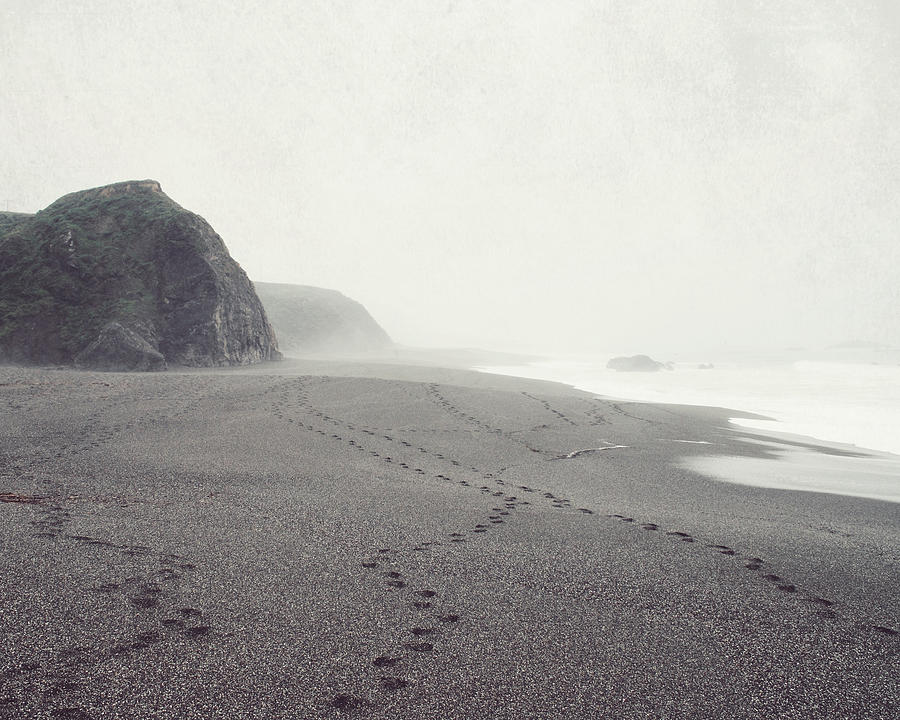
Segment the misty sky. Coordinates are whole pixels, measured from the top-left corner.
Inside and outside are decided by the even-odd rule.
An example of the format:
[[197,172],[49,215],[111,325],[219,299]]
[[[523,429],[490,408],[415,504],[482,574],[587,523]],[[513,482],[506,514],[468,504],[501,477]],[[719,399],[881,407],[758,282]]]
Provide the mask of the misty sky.
[[1,0],[0,5],[0,209],[34,212],[68,192],[127,179],[156,178],[171,198],[208,219],[252,279],[333,287],[364,303],[394,338],[405,344],[460,345],[558,352],[604,350],[659,353],[669,350],[822,345],[855,339],[900,343],[900,4],[893,2],[711,0],[592,2],[284,2],[260,3]]

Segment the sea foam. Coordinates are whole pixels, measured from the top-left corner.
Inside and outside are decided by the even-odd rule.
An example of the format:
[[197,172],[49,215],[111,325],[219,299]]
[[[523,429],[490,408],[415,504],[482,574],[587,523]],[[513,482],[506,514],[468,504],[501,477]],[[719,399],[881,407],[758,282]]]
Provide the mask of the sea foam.
[[[808,361],[782,362],[729,362],[701,370],[698,363],[675,364],[672,371],[621,373],[607,369],[603,363],[580,360],[554,360],[515,366],[481,367],[479,371],[566,383],[599,396],[632,401],[718,407],[738,411],[731,424],[772,435],[771,459],[710,455],[699,456],[685,455],[680,464],[687,469],[728,482],[786,489],[831,493],[900,502],[900,366]],[[781,435],[789,435],[791,440],[822,440],[874,451],[866,457],[839,457],[777,442]],[[666,440],[690,445],[708,441],[673,438]]]
[[759,420],[735,416],[733,423],[753,430],[793,434],[900,454],[900,366],[810,361],[780,362],[740,362],[715,363],[713,369],[699,369],[697,363],[675,363],[674,370],[649,373],[624,373],[605,369],[605,362],[561,359],[514,366],[476,368],[480,371],[566,383],[600,396],[634,401],[719,407],[761,416]]

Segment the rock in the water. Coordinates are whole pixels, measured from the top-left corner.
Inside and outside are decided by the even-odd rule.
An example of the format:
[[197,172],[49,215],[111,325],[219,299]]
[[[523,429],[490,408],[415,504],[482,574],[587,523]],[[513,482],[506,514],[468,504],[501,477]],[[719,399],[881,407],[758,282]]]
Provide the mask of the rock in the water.
[[[231,257],[220,236],[202,218],[180,207],[163,193],[157,182],[149,180],[122,183],[69,194],[33,216],[7,215],[0,219],[0,359],[17,362],[67,364],[104,354],[106,349],[144,348],[126,332],[134,334],[170,364],[197,366],[238,365],[279,358],[275,335],[247,275]],[[110,323],[118,323],[126,333],[106,331]]]
[[366,353],[383,351],[393,346],[391,339],[361,304],[336,291],[316,287],[286,284],[254,282],[255,289],[278,336],[280,349],[286,353]]
[[618,371],[629,372],[652,372],[661,370],[667,367],[666,364],[656,361],[646,355],[636,355],[628,357],[622,356],[613,358],[607,362],[607,368]]
[[166,369],[166,361],[162,354],[154,348],[138,334],[116,322],[110,322],[102,329],[98,338],[75,356],[74,361],[78,368],[117,371],[153,371]]

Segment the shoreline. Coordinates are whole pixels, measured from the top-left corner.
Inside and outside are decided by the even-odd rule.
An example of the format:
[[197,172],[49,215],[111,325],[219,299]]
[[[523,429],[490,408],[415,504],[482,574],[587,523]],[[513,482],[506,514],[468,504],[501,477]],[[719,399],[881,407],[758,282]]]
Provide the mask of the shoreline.
[[[772,448],[766,459],[735,456],[705,457],[696,462],[688,457],[681,465],[719,481],[803,492],[818,492],[882,500],[889,502],[900,502],[900,454],[836,440],[781,430],[777,427],[782,421],[743,408],[712,405],[699,401],[689,403],[634,397],[628,398],[596,392],[577,382],[569,385],[598,397],[679,408],[688,407],[716,407],[728,413],[728,422],[736,434],[754,438],[765,438]],[[480,367],[477,371],[493,374],[512,374],[517,368]],[[854,457],[861,461],[856,464],[837,460],[837,456]],[[551,374],[538,372],[525,378]],[[767,463],[765,459],[772,460],[779,464]]]
[[893,670],[900,635],[896,567],[900,541],[895,504],[852,497],[778,490],[714,481],[678,466],[679,457],[730,454],[764,459],[772,449],[738,440],[723,410],[604,401],[566,386],[452,369],[299,361],[260,366],[137,375],[0,367],[0,491],[36,501],[0,502],[0,584],[8,641],[0,651],[0,712],[44,719],[64,710],[93,717],[343,718],[525,718],[665,715],[672,718],[891,717],[898,700]]
[[[900,455],[887,451],[754,425],[755,420],[773,420],[757,413],[737,408],[712,405],[665,402],[606,396],[564,381],[509,374],[471,363],[473,358],[510,357],[501,353],[464,350],[448,357],[441,352],[416,352],[406,349],[401,355],[287,357],[279,361],[240,366],[206,368],[174,367],[165,372],[170,375],[218,374],[285,375],[303,373],[342,377],[355,377],[426,382],[433,380],[475,388],[507,389],[525,384],[542,391],[670,409],[723,419],[736,438],[746,438],[747,443],[770,446],[756,455],[742,451],[735,455],[707,455],[695,463],[688,454],[680,463],[714,481],[798,492],[816,492],[900,503]],[[68,368],[6,365],[1,367],[59,372],[69,372]],[[827,459],[841,456],[867,461],[864,468]],[[830,476],[830,482],[816,484],[817,472]],[[434,364],[418,364],[429,357]],[[441,364],[441,358],[457,362]]]
[[900,455],[900,445],[890,429],[900,423],[900,367],[881,365],[749,358],[743,362],[732,361],[703,370],[690,363],[670,371],[644,373],[616,373],[586,361],[553,360],[509,366],[483,365],[478,369],[488,372],[559,381],[608,398],[655,403],[734,408],[741,411],[737,425],[769,434],[789,433]]

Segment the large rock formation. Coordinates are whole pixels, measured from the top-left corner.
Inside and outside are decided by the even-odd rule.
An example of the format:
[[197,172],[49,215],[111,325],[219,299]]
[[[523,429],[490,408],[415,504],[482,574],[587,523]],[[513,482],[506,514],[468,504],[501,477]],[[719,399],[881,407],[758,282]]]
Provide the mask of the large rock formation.
[[365,353],[382,351],[393,347],[391,339],[361,304],[334,290],[298,285],[254,282],[255,289],[278,336],[280,348],[287,354],[320,353]]
[[135,332],[114,321],[104,326],[96,340],[75,356],[74,360],[76,367],[115,371],[138,371],[161,370],[166,368],[166,362],[162,354]]
[[213,366],[246,364],[280,357],[272,328],[246,274],[230,256],[220,236],[202,218],[180,207],[163,193],[158,182],[148,180],[116,184],[66,195],[32,217],[9,213],[0,217],[0,360],[71,365],[109,369],[157,369],[168,363],[193,366]]

